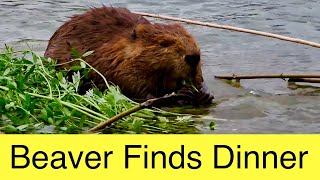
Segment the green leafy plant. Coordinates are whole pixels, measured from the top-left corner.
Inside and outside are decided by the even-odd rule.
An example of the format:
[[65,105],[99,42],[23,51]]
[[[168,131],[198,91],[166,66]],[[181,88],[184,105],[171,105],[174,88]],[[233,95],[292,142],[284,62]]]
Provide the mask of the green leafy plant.
[[[95,88],[89,90],[84,94],[78,94],[83,79],[88,77],[89,72],[99,73],[82,59],[94,52],[88,52],[83,55],[77,54],[77,58],[73,60],[75,65],[67,69],[58,69],[55,61],[49,58],[42,57],[31,51],[16,52],[8,46],[5,51],[0,54],[0,132],[11,133],[81,133],[85,132],[90,128],[114,116],[119,113],[131,108],[137,104],[123,95],[118,87],[111,85],[105,80],[107,86],[106,90],[102,92]],[[172,113],[157,109],[144,109],[125,117],[107,128],[102,132],[107,133],[197,133],[198,130],[189,116]]]

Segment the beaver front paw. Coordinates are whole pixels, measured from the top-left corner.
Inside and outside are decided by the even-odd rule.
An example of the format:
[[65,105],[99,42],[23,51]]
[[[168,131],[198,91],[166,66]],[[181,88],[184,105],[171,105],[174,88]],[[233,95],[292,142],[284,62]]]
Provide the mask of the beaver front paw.
[[197,91],[194,91],[192,88],[188,87],[182,87],[177,93],[177,100],[179,104],[184,105],[190,105],[188,104],[195,105],[209,105],[213,103],[212,101],[214,98],[214,96],[207,92],[206,88],[204,87]]

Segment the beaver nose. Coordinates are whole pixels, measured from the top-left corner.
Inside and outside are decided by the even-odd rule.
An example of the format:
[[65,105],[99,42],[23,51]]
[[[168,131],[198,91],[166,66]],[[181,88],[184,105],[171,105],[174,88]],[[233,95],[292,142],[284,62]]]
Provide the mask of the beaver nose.
[[198,54],[194,54],[190,55],[186,55],[185,57],[185,61],[191,66],[197,66],[199,64],[200,60],[200,55]]

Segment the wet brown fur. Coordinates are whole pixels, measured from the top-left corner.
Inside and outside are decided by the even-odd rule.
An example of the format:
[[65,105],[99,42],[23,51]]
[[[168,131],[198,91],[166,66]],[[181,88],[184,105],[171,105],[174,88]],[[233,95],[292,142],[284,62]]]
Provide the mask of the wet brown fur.
[[[57,30],[51,38],[44,56],[57,59],[59,63],[70,61],[73,58],[69,48],[74,48],[81,54],[93,50],[93,54],[85,58],[86,61],[104,75],[108,81],[110,81],[119,86],[123,93],[129,97],[145,99],[146,98],[163,96],[168,93],[177,92],[181,87],[181,81],[191,78],[198,89],[201,89],[203,82],[201,68],[201,62],[198,63],[196,59],[200,56],[200,49],[194,38],[179,24],[152,24],[146,19],[141,16],[132,13],[128,10],[124,8],[100,7],[102,8],[93,8],[83,14],[74,16]],[[95,73],[90,76],[97,85],[104,85],[102,79]],[[195,63],[185,61],[187,56],[192,57],[191,62],[195,56]],[[68,67],[67,63],[64,67]]]

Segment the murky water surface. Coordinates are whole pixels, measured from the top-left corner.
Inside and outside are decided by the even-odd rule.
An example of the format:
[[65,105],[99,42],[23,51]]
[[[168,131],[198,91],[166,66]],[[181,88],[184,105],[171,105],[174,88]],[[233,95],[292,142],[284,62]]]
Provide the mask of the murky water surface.
[[[289,89],[286,82],[278,79],[266,80],[243,80],[240,88],[236,88],[214,78],[214,75],[249,74],[266,73],[320,73],[320,50],[314,48],[267,38],[197,26],[185,25],[196,38],[201,46],[204,62],[204,75],[210,90],[214,92],[217,102],[217,106],[201,110],[216,118],[216,131],[210,131],[207,125],[212,121],[205,118],[196,120],[201,133],[320,133],[320,117],[319,90],[312,88]],[[16,48],[25,48],[27,42],[36,52],[43,53],[48,39],[62,23],[74,14],[83,12],[90,6],[98,6],[102,4],[126,7],[132,10],[166,15],[247,28],[264,31],[320,42],[320,1],[316,0],[239,0],[235,1],[227,0],[205,0],[201,1],[181,0],[146,1],[138,0],[126,1],[102,0],[96,1],[70,0],[0,0],[0,43],[2,48],[4,43],[12,45]]]

